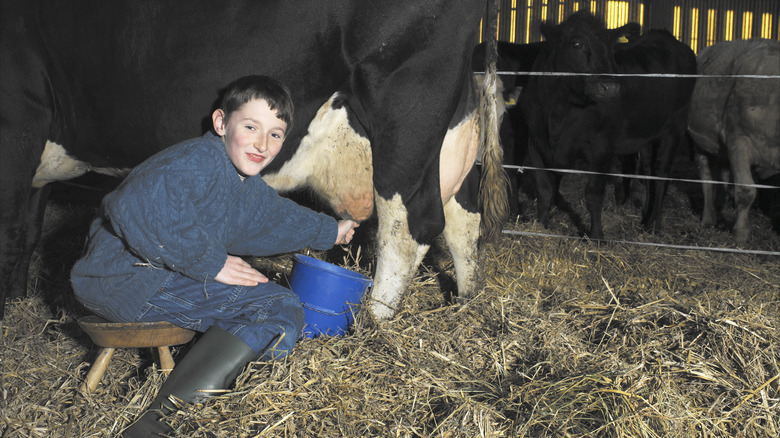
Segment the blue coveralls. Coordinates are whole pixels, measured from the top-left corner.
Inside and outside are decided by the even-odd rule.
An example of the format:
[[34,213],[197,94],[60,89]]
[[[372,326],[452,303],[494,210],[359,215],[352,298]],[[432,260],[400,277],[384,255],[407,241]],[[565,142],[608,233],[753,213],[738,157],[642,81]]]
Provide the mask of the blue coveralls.
[[330,216],[315,212],[279,195],[258,176],[242,179],[231,163],[221,139],[210,133],[165,149],[136,167],[117,189],[106,196],[98,216],[92,223],[83,256],[76,263],[70,276],[77,299],[92,312],[114,322],[166,320],[183,327],[200,331],[215,325],[237,336],[253,349],[261,359],[281,357],[292,349],[304,324],[302,305],[293,291],[271,282],[252,287],[228,286],[213,280],[224,266],[228,255],[266,256],[299,250],[306,247],[323,250],[332,247],[337,237],[337,221]]

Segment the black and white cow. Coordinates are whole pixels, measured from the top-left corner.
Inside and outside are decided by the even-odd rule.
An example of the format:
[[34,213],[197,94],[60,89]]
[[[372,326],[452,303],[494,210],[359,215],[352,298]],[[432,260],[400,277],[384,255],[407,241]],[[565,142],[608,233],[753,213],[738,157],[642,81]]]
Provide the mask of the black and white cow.
[[471,58],[485,4],[468,0],[373,2],[361,0],[285,0],[216,2],[209,0],[121,0],[113,1],[3,0],[0,48],[0,153],[0,238],[1,270],[0,301],[25,294],[29,259],[38,239],[49,182],[72,178],[88,171],[121,175],[163,147],[203,133],[203,118],[210,113],[220,88],[237,77],[261,73],[279,79],[290,87],[297,111],[286,144],[263,177],[280,192],[309,184],[341,215],[363,221],[376,209],[378,217],[378,256],[370,309],[379,320],[391,317],[431,242],[442,232],[453,255],[460,296],[468,297],[478,288],[477,241],[481,225],[477,198],[479,175],[474,167],[480,130]]
[[[546,41],[533,69],[538,72],[588,73],[593,75],[531,76],[520,97],[520,104],[530,132],[529,145],[529,165],[541,168],[572,168],[578,160],[584,161],[585,170],[608,173],[616,155],[640,155],[643,174],[664,177],[668,175],[679,143],[684,138],[688,106],[696,79],[688,77],[640,77],[628,76],[610,77],[603,74],[679,74],[692,75],[696,73],[695,55],[689,47],[677,40],[668,31],[652,30],[640,36],[638,23],[631,23],[617,29],[606,29],[603,23],[585,11],[574,14],[557,26],[541,26]],[[589,175],[585,192],[585,198],[591,221],[589,236],[595,239],[603,239],[601,215],[605,186],[609,178],[602,175]],[[539,221],[546,225],[550,218],[550,209],[558,192],[561,175],[546,171],[535,171]],[[660,228],[660,216],[666,181],[658,180],[647,184],[642,223],[649,231]]]
[[[729,164],[734,183],[740,184],[734,190],[737,213],[734,229],[736,242],[745,243],[750,236],[749,210],[756,197],[756,188],[750,187],[754,182],[754,174],[763,179],[780,173],[780,78],[780,41],[768,40],[744,40],[719,43],[706,48],[699,53],[697,60],[699,74],[713,77],[699,79],[694,90],[688,120],[688,130],[695,144],[695,153],[701,179],[710,181],[722,171],[728,174]],[[702,184],[704,199],[702,226],[715,226],[718,220],[714,191],[712,184]],[[774,76],[774,78],[739,78],[740,75]]]

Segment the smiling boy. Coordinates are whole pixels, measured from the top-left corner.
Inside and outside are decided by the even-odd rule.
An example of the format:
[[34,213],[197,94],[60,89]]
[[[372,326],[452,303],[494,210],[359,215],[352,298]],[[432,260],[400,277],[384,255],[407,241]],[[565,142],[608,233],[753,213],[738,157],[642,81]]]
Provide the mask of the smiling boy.
[[265,76],[248,76],[232,82],[224,91],[219,108],[212,113],[213,131],[163,150],[136,167],[115,191],[107,195],[91,228],[83,257],[74,265],[71,278],[76,297],[89,310],[113,322],[166,321],[204,333],[168,377],[149,409],[122,436],[131,437],[170,433],[170,427],[158,421],[160,408],[170,408],[169,395],[190,403],[208,395],[200,390],[223,389],[231,385],[239,371],[250,361],[276,359],[290,353],[304,325],[303,307],[294,292],[270,281],[242,259],[241,255],[268,256],[309,247],[323,250],[352,239],[356,222],[340,221],[308,209],[282,197],[266,184],[258,174],[278,155],[292,120],[293,105],[288,90],[278,82]]

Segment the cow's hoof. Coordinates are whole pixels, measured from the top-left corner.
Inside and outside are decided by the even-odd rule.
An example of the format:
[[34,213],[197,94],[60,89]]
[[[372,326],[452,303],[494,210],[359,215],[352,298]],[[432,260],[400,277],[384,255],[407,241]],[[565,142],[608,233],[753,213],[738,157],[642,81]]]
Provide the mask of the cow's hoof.
[[604,240],[604,235],[602,231],[598,231],[600,232],[593,232],[587,233],[584,237],[588,238],[590,240],[597,241]]
[[735,240],[736,243],[741,244],[747,243],[750,238],[751,233],[749,228],[745,228],[747,229],[736,229],[734,230]]
[[396,314],[396,309],[389,306],[376,300],[372,300],[369,309],[374,319],[380,322],[389,320]]

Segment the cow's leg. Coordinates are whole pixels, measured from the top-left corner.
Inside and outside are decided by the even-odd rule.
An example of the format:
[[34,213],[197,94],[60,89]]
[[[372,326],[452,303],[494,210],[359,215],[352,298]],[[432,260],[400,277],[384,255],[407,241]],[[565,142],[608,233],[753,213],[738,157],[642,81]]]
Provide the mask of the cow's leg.
[[49,82],[45,75],[43,62],[34,56],[16,56],[12,61],[7,54],[35,53],[33,49],[24,46],[25,37],[17,34],[18,44],[8,47],[4,43],[0,48],[0,66],[12,65],[16,70],[15,74],[4,75],[0,85],[0,113],[2,117],[0,124],[0,327],[2,323],[6,298],[24,296],[26,292],[30,258],[40,237],[42,219],[48,191],[45,187],[34,189],[32,185],[33,176],[41,158],[53,116]]
[[[623,177],[616,177],[614,181],[615,193],[615,201],[617,205],[622,205],[631,198],[631,178]],[[637,169],[637,162],[636,164],[637,157],[634,153],[629,155],[623,155],[619,157],[620,167],[621,174],[632,175],[636,173]]]
[[[717,212],[715,198],[715,189],[712,184],[702,183],[703,205],[701,227],[712,227],[717,225]],[[705,181],[711,181],[712,177],[711,158],[705,153],[698,150],[695,154],[695,160],[698,170],[700,180]]]
[[[687,106],[684,110],[680,110],[672,114],[670,124],[664,128],[655,148],[647,148],[647,154],[641,153],[645,174],[666,178],[670,175],[673,162],[681,142],[685,138],[687,114]],[[645,229],[651,232],[661,231],[662,226],[662,214],[663,202],[669,182],[664,179],[659,179],[648,183],[642,223]]]
[[49,190],[48,186],[32,188],[32,175],[36,165],[39,160],[44,139],[36,138],[41,147],[34,147],[27,136],[9,135],[7,127],[3,127],[0,134],[2,153],[0,168],[0,205],[0,280],[0,326],[3,320],[5,300],[9,298],[18,298],[26,295],[29,267],[29,263],[40,238],[44,212]]
[[535,175],[535,179],[537,198],[537,213],[538,221],[545,227],[549,227],[551,215],[552,206],[557,203],[557,197],[560,181],[560,177],[552,172],[537,170]]
[[[17,298],[25,296],[26,292],[30,260],[40,238],[46,202],[49,190],[48,186],[37,189],[31,189],[29,181],[11,181],[3,176],[1,180],[3,185],[2,204],[15,207],[11,208],[3,207],[0,213],[0,237],[2,241],[0,248],[0,257],[2,261],[2,281],[0,295],[2,305],[9,298]],[[3,306],[0,310],[0,321],[2,321],[4,312]]]
[[749,211],[756,197],[756,187],[746,187],[754,183],[751,170],[750,161],[750,153],[751,147],[750,140],[746,135],[737,135],[729,136],[729,158],[731,165],[732,174],[736,185],[734,191],[734,196],[736,211],[736,219],[734,227],[735,241],[739,243],[747,242],[750,237],[751,232],[750,228]]
[[[377,213],[379,217],[377,270],[372,293],[371,311],[377,319],[388,319],[395,313],[403,295],[411,281],[430,245],[425,243],[442,232],[441,228],[426,240],[425,230],[440,224],[445,228],[447,211],[443,206],[453,204],[449,209],[452,216],[450,235],[447,241],[453,256],[460,295],[471,296],[476,286],[476,245],[479,234],[480,219],[479,214],[468,215],[463,205],[476,212],[479,182],[479,176],[473,165],[476,156],[478,135],[476,118],[472,112],[460,123],[448,129],[441,146],[438,174],[429,175],[427,187],[431,187],[431,179],[439,182],[439,190],[427,190],[427,193],[412,197],[409,202],[403,202],[398,193],[389,199],[382,197],[379,191],[375,193]],[[474,227],[469,236],[456,237],[452,234],[458,226]],[[471,203],[463,202],[459,207],[453,199],[464,187],[469,196],[463,195],[462,199],[470,199]],[[438,193],[438,199],[431,197]]]
[[378,218],[378,251],[379,255],[374,280],[374,287],[371,292],[370,309],[375,318],[382,320],[390,319],[396,312],[403,294],[407,289],[411,281],[430,246],[418,243],[412,238],[409,228],[407,210],[398,193],[390,199],[385,199],[376,192],[375,201]]
[[[654,181],[648,181],[646,185],[646,195],[643,207],[643,215],[642,224],[645,230],[652,232],[660,231],[661,225],[661,216],[663,200],[668,183],[664,180],[656,180]],[[644,166],[644,175],[653,175],[663,177],[667,177],[669,172],[659,168],[659,164],[653,157],[649,157],[648,161]],[[654,173],[653,169],[657,170]],[[651,154],[653,152],[647,151]]]
[[[602,213],[604,194],[607,181],[607,177],[600,175],[588,175],[585,191],[585,197],[587,208],[589,212],[591,220],[590,230],[587,236],[593,239],[604,239],[602,220]],[[604,173],[604,168],[598,171]]]
[[[556,180],[556,175],[551,172],[540,170],[534,170],[533,174],[535,185],[535,189],[537,200],[537,219],[544,227],[548,227],[550,219],[552,205],[558,190],[558,183]],[[528,155],[530,166],[540,169],[547,167],[544,163],[540,154],[537,148],[540,146],[537,139],[529,139],[529,144]]]
[[460,192],[444,205],[445,225],[443,235],[453,258],[458,289],[458,297],[464,299],[472,298],[481,287],[481,271],[478,267],[480,227],[480,215],[478,209],[479,172],[475,166],[464,182]]

